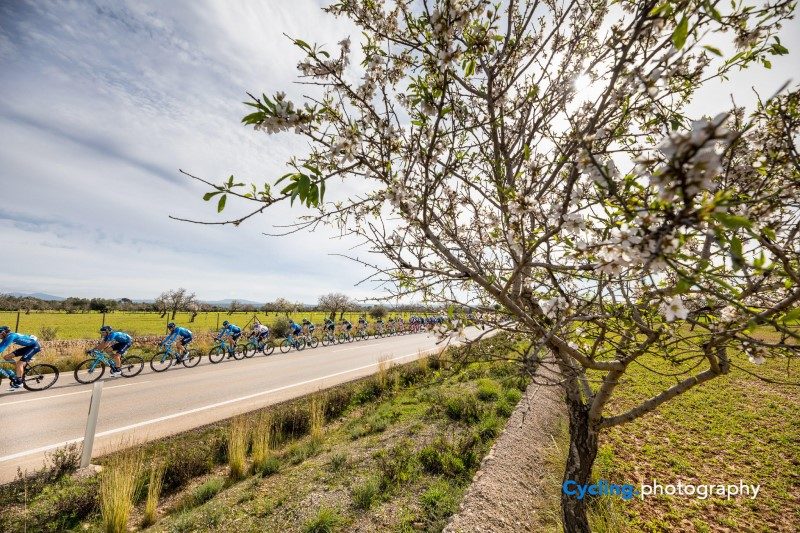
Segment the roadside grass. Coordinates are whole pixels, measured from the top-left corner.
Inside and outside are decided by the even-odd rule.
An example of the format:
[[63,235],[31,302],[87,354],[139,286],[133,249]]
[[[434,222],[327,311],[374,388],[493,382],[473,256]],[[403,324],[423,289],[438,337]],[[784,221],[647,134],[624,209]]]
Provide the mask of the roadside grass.
[[[440,530],[457,506],[474,473],[497,433],[485,429],[500,427],[506,420],[495,412],[499,400],[477,401],[477,380],[490,377],[491,365],[465,380],[463,370],[446,368],[440,357],[426,363],[414,363],[386,369],[386,378],[377,375],[197,430],[140,446],[146,464],[158,459],[165,466],[157,511],[147,511],[146,490],[128,520],[128,528],[146,523],[145,514],[155,520],[147,531],[249,530],[270,531],[337,531],[350,528],[371,531]],[[48,523],[30,513],[52,499],[33,494],[27,503],[20,492],[8,494],[11,508],[0,512],[0,527],[4,532],[24,529],[13,525],[28,524],[28,530],[46,530]],[[229,475],[230,434],[239,420],[246,420],[251,436],[241,478]],[[477,419],[453,420],[438,403],[441,398],[460,395],[473,396],[479,407]],[[63,529],[98,529],[101,525],[98,507],[89,505]],[[352,437],[352,428],[370,415],[386,420],[384,431]],[[77,491],[96,482],[63,476],[62,483]],[[267,440],[255,445],[265,426],[269,427]],[[428,447],[433,447],[433,459],[423,457]],[[509,389],[502,387],[500,397],[505,401]],[[263,466],[255,467],[258,452]],[[149,471],[143,470],[141,478],[146,481]],[[112,459],[99,459],[105,465]]]
[[[591,530],[600,533],[665,533],[674,531],[717,532],[742,531],[796,532],[800,518],[800,397],[794,389],[765,383],[734,368],[730,373],[698,387],[661,406],[658,410],[628,424],[612,428],[603,434],[592,478],[619,484],[631,483],[638,489],[642,482],[710,484],[761,484],[757,499],[742,497],[726,500],[712,497],[704,500],[686,496],[660,496],[626,501],[615,497],[601,497],[593,500],[590,507]],[[563,423],[558,437],[548,449],[543,486],[550,487],[536,504],[540,511],[533,526],[536,531],[561,532],[559,495],[569,438],[567,425]],[[613,412],[623,411],[641,399],[652,396],[674,381],[634,366],[616,391],[616,400],[611,407]],[[772,378],[786,380],[786,362],[773,361],[758,370]],[[647,365],[663,373],[676,371],[659,361],[648,361]]]

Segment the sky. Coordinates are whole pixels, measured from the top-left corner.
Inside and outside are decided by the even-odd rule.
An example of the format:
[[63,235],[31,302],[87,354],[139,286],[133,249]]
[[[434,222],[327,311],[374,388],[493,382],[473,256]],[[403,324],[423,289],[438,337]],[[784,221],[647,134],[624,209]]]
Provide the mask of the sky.
[[[39,1],[0,0],[0,229],[5,253],[0,268],[0,292],[43,292],[64,296],[150,299],[165,290],[184,286],[206,300],[234,298],[265,302],[280,297],[312,304],[320,294],[337,291],[362,300],[380,294],[370,285],[354,286],[370,272],[335,253],[365,254],[354,241],[338,239],[330,229],[286,237],[270,237],[262,234],[295,219],[299,212],[281,206],[242,226],[202,226],[169,220],[168,215],[215,220],[213,207],[201,199],[207,188],[182,176],[179,168],[216,182],[229,175],[270,182],[287,171],[284,163],[291,154],[305,151],[305,145],[290,134],[268,137],[240,125],[247,91],[274,93],[278,89],[299,97],[303,89],[292,83],[300,53],[283,33],[332,46],[346,36],[359,37],[356,29],[322,11],[318,0]],[[731,92],[740,105],[754,102],[753,86],[770,95],[789,78],[800,79],[795,55],[774,59],[772,70],[751,70],[722,87],[708,87],[691,107],[697,113],[714,115],[731,100],[720,101]],[[797,24],[785,30],[782,41],[793,53],[800,45]],[[228,216],[241,212],[242,204],[229,203]]]

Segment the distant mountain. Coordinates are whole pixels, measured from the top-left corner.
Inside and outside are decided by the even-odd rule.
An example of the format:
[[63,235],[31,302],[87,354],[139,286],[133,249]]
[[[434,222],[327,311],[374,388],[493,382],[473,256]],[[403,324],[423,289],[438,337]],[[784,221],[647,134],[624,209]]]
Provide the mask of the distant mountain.
[[25,293],[11,292],[10,295],[17,297],[30,297],[35,298],[46,301],[62,301],[66,299],[66,298],[45,293]]

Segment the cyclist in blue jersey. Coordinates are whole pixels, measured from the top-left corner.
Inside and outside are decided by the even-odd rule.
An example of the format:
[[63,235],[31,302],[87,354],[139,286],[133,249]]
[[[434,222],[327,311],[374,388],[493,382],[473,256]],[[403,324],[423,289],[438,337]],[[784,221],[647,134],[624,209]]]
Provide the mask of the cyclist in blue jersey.
[[315,325],[307,319],[303,319],[302,324],[303,333],[308,336],[312,336],[315,330]]
[[179,355],[178,361],[180,361],[186,356],[188,349],[188,345],[193,341],[193,333],[188,329],[183,327],[179,327],[173,322],[168,322],[167,327],[169,334],[160,344],[160,346],[164,346],[175,341],[175,349]]
[[[94,349],[108,354],[112,359],[115,365],[111,369],[111,377],[121,377],[121,356],[124,356],[127,351],[133,343],[133,338],[129,335],[121,331],[114,331],[111,326],[105,325],[100,328],[101,340]],[[87,354],[93,351],[88,349]]]
[[231,340],[229,348],[229,353],[227,357],[229,358],[233,356],[234,350],[237,342],[243,331],[237,325],[233,324],[226,320],[222,323],[223,327],[218,334],[217,339],[220,339],[225,336],[229,336]]
[[12,332],[8,326],[0,326],[0,354],[13,343],[21,347],[3,357],[7,361],[14,361],[15,356],[20,358],[15,363],[15,377],[11,378],[11,385],[8,391],[13,391],[20,390],[23,382],[22,377],[24,373],[24,365],[32,359],[41,349],[38,339],[33,335],[25,335],[14,332]]

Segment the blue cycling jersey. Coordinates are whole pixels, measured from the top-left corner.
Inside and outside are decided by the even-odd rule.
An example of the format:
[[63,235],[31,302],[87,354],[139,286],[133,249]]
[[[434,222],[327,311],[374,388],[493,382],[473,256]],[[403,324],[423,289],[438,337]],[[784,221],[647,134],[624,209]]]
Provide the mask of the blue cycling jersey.
[[133,341],[132,337],[128,334],[121,331],[113,331],[104,337],[104,341],[112,343],[132,343]]
[[241,328],[233,324],[229,324],[228,326],[223,327],[221,331],[220,332],[220,336],[227,335],[233,335],[240,334],[241,332]]
[[180,327],[176,327],[164,340],[165,343],[174,341],[179,336],[184,340],[193,338],[192,332],[186,328]]
[[296,334],[299,334],[302,330],[301,326],[295,323],[296,324],[291,325],[292,332]]
[[13,343],[25,347],[31,347],[38,346],[38,340],[32,336],[11,332],[0,344],[0,354],[9,346]]

